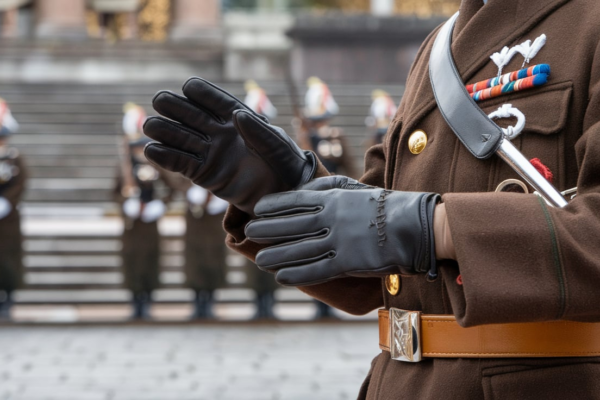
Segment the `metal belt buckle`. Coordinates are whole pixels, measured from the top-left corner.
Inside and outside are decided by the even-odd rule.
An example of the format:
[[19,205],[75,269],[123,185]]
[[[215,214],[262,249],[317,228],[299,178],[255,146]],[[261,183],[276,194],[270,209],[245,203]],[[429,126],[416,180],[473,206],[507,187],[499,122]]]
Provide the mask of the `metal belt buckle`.
[[420,335],[421,334],[420,319],[420,312],[414,311],[408,311],[394,308],[390,308],[389,312],[390,328],[390,351],[392,359],[405,362],[418,362],[422,359]]

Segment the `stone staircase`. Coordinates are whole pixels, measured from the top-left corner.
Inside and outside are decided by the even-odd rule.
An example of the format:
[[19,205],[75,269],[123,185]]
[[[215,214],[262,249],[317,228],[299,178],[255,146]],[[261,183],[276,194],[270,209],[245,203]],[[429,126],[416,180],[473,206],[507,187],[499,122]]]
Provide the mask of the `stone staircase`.
[[[22,321],[124,319],[128,314],[129,293],[121,287],[122,280],[119,236],[123,226],[112,194],[118,170],[117,146],[121,138],[122,104],[129,100],[141,104],[152,114],[150,102],[154,93],[160,89],[180,90],[182,80],[174,82],[161,82],[150,84],[118,84],[97,85],[53,83],[33,84],[0,84],[0,96],[6,99],[21,127],[21,132],[11,140],[24,156],[29,173],[26,195],[22,206],[26,273],[25,278],[26,286],[17,293],[13,318]],[[191,308],[192,293],[183,287],[183,245],[184,222],[181,213],[184,204],[177,200],[159,226],[162,236],[162,288],[155,293],[156,307],[155,314],[170,320],[175,315],[184,316]],[[366,135],[364,120],[370,105],[370,93],[375,85],[356,85],[330,86],[342,111],[333,123],[345,129],[355,162],[362,169]],[[243,319],[252,315],[253,292],[245,287],[245,259],[233,253],[228,256],[228,287],[217,293],[217,315],[227,319]],[[276,292],[282,318],[298,318],[311,317],[310,300],[297,290],[283,289]],[[263,84],[280,114],[273,122],[291,132],[292,109],[287,86],[279,81]],[[243,97],[243,84],[238,82],[220,85],[238,97]],[[385,87],[398,102],[403,87]],[[108,310],[121,310],[112,314]]]

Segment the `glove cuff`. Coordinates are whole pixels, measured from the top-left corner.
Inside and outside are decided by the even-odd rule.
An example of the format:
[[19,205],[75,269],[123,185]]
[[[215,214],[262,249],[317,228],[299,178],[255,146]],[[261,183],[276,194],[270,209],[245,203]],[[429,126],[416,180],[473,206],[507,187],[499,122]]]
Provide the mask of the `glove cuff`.
[[305,150],[303,152],[306,157],[307,162],[305,167],[300,181],[295,189],[300,186],[305,184],[312,180],[315,176],[319,166],[319,162],[317,157],[314,152]]
[[418,272],[427,273],[429,280],[434,280],[438,278],[434,227],[434,212],[437,204],[442,201],[440,194],[428,193],[423,196],[421,204],[421,217],[423,221],[423,236],[425,240],[424,247],[425,253],[423,258],[420,263],[418,263],[419,268]]

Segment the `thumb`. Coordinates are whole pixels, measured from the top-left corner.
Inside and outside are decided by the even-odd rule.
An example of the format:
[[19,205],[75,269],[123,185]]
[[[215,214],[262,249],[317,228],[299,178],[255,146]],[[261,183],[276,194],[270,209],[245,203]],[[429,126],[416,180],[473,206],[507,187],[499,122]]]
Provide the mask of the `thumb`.
[[236,110],[233,115],[233,121],[237,131],[242,137],[246,145],[256,153],[279,174],[286,183],[291,187],[295,187],[304,180],[305,170],[309,162],[305,154],[285,132],[281,128],[268,124],[264,122],[251,112],[244,110]]

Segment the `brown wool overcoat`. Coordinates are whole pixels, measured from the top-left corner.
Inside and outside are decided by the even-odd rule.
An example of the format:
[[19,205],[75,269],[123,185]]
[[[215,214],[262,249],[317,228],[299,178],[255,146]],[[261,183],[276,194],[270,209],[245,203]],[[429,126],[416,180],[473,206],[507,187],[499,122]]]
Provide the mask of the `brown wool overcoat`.
[[[483,161],[475,159],[458,141],[446,124],[436,106],[428,75],[428,61],[435,32],[426,39],[411,70],[400,107],[383,145],[371,148],[366,157],[366,171],[362,182],[396,190],[431,191],[443,194],[459,262],[441,262],[441,277],[431,284],[423,275],[403,276],[401,291],[396,297],[388,294],[380,279],[348,278],[300,289],[347,312],[361,314],[382,306],[422,311],[429,314],[454,314],[462,326],[496,323],[553,320],[600,321],[600,1],[593,0],[491,0],[484,6],[482,0],[463,0],[454,35],[453,56],[465,84],[496,76],[497,68],[488,56],[495,52],[546,33],[547,43],[530,64],[547,63],[553,68],[549,81],[545,86],[481,102],[480,106],[488,114],[506,102],[522,110],[527,119],[525,131],[512,142],[529,158],[537,157],[553,171],[555,185],[562,190],[578,186],[578,196],[564,209],[549,208],[534,195],[493,193],[496,186],[506,178],[518,178],[512,170],[496,157]],[[431,359],[414,365],[390,360],[389,353],[383,352],[375,359],[358,398],[380,399],[600,399],[600,358],[506,359]],[[252,257],[260,247],[244,239],[243,228],[248,218],[232,207],[225,221],[230,246]],[[419,128],[428,134],[429,142],[421,155],[410,154],[407,144],[408,136]],[[503,70],[508,72],[520,69],[524,59],[517,55]],[[458,285],[456,279],[460,273],[464,285]]]

